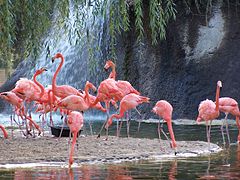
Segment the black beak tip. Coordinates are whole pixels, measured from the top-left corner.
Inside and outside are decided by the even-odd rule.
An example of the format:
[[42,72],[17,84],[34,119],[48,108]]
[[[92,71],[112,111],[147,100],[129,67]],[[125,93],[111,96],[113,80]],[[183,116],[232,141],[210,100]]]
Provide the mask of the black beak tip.
[[109,70],[105,68],[103,69],[107,72]]
[[52,59],[52,64],[54,62],[55,58],[53,56]]
[[178,152],[173,153],[176,155],[174,156],[176,156]]

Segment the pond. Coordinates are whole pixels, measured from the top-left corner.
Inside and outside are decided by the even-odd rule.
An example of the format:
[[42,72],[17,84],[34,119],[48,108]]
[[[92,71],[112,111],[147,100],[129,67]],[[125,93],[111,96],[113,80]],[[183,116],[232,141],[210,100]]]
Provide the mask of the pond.
[[[35,166],[30,168],[26,167],[18,168],[0,168],[0,179],[110,179],[154,179],[234,179],[240,179],[240,147],[236,143],[238,131],[234,123],[229,126],[231,141],[232,142],[230,146],[222,147],[224,150],[219,153],[198,157],[165,159],[163,160],[146,160],[132,161],[117,163],[82,164],[69,170],[66,166],[57,165],[57,163],[50,166]],[[186,125],[186,123],[177,123],[173,126],[177,142],[178,141],[185,140],[206,141],[205,130],[205,126],[201,125]],[[132,136],[153,138],[157,138],[156,124],[152,123],[142,123],[139,135],[136,134],[138,123],[132,121],[130,134]],[[217,125],[212,127],[211,137],[211,142],[215,143],[222,146],[222,140],[220,126]],[[95,134],[103,123],[101,121],[91,121]],[[121,136],[125,136],[125,126],[123,126]],[[115,132],[114,125],[110,132],[111,135]],[[90,127],[86,124],[86,131],[89,131],[87,127]],[[167,132],[166,126],[164,125],[165,132]]]

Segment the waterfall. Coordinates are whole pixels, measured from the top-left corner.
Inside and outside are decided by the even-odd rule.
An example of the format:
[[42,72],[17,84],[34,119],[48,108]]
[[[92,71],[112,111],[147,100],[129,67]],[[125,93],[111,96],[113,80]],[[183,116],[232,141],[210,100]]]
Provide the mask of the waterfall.
[[[103,78],[102,71],[103,67],[99,67],[99,63],[106,60],[102,52],[101,48],[107,48],[102,46],[104,45],[103,33],[107,30],[103,28],[108,20],[101,15],[93,16],[94,10],[92,6],[85,6],[79,5],[76,9],[70,0],[69,9],[69,17],[66,21],[67,29],[58,29],[58,26],[54,23],[44,42],[45,47],[41,51],[41,52],[36,61],[36,65],[28,75],[30,79],[36,70],[42,67],[46,67],[49,70],[37,78],[45,86],[52,83],[52,78],[55,71],[60,62],[60,61],[51,62],[51,58],[58,52],[60,52],[64,55],[65,61],[61,70],[57,78],[57,84],[61,85],[66,84],[70,85],[76,88],[83,88],[86,81],[88,80],[94,83],[99,83]],[[84,19],[83,23],[79,21]]]

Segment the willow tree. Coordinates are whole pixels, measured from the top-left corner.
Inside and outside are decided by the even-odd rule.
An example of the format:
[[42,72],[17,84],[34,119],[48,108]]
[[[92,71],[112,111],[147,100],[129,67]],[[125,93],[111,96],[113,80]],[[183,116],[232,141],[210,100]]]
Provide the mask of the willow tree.
[[[90,37],[85,21],[83,7],[92,8],[92,16],[97,18],[101,15],[109,20],[110,48],[114,55],[116,39],[118,34],[124,33],[130,31],[130,19],[129,15],[131,11],[134,16],[134,23],[138,41],[140,42],[143,39],[145,32],[143,24],[144,15],[149,17],[149,26],[151,33],[152,44],[156,44],[162,39],[166,39],[166,27],[170,20],[175,20],[177,13],[175,3],[182,4],[190,11],[193,4],[198,13],[206,13],[210,12],[212,1],[210,0],[185,0],[180,2],[171,0],[89,0],[20,0],[0,0],[0,67],[14,67],[21,61],[25,59],[31,54],[33,57],[38,55],[40,49],[46,45],[43,40],[51,26],[54,24],[69,32],[69,28],[66,23],[69,17],[70,3],[75,10],[77,19],[74,23],[77,24],[80,30],[76,32],[80,42],[82,37],[80,31],[87,31],[86,35]],[[149,10],[147,15],[143,13],[143,5],[148,3]],[[92,53],[91,48],[88,53]],[[205,11],[201,12],[204,8]]]

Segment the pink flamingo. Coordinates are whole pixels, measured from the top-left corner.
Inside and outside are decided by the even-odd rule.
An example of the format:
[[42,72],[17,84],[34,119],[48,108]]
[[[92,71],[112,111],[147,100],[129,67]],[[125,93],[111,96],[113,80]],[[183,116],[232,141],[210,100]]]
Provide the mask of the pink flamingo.
[[[47,71],[47,69],[45,68],[39,68],[35,73],[33,77],[33,81],[25,78],[22,78],[18,81],[17,82],[15,88],[11,91],[13,92],[25,101],[29,103],[33,101],[41,101],[41,98],[44,94],[44,86],[37,81],[36,78],[37,76],[41,74],[45,71]],[[26,116],[26,120],[27,119],[32,123],[33,123],[36,128],[39,132],[39,136],[41,133],[41,131],[39,127],[31,118],[31,114],[30,113],[30,117],[27,117],[24,112],[24,114],[22,115]]]
[[8,139],[6,138],[8,138],[8,134],[4,127],[1,125],[0,124],[0,129],[1,129],[4,135],[4,138]]
[[[89,89],[94,89],[92,90],[96,91],[96,87],[91,83],[88,81],[87,80],[85,87],[85,89],[83,93],[84,98],[80,96],[76,95],[70,95],[61,100],[57,103],[57,107],[62,109],[66,109],[72,111],[78,111],[83,112],[87,111],[90,107],[90,102],[91,102],[95,101],[96,97],[90,94],[89,93]],[[100,102],[99,102],[95,105],[91,107],[100,110],[104,112],[106,112],[106,109],[101,106]],[[92,135],[92,128],[90,122],[89,122],[91,133]]]
[[68,114],[68,118],[67,122],[70,129],[70,132],[73,134],[73,138],[70,152],[69,157],[69,168],[71,168],[71,166],[73,163],[73,159],[74,149],[76,142],[78,133],[82,127],[83,125],[83,116],[81,112],[73,111]]
[[52,59],[52,62],[56,61],[54,60],[60,58],[61,60],[61,61],[53,77],[52,82],[52,88],[53,94],[63,99],[64,98],[70,95],[75,95],[82,96],[82,95],[78,90],[71,86],[67,85],[65,85],[57,86],[56,82],[56,78],[60,70],[61,69],[64,62],[64,58],[62,54],[61,53],[57,53]]
[[[238,105],[237,101],[232,98],[228,97],[221,97],[223,98],[219,98],[219,108],[220,112],[224,112],[225,114],[225,120],[226,126],[227,136],[229,144],[230,144],[230,138],[228,128],[227,117],[229,113],[236,117],[236,123],[239,131],[238,138],[238,142],[240,142],[240,127],[239,118],[240,114]],[[223,141],[224,145],[225,144],[225,140],[223,130],[223,125],[222,123],[221,129]]]
[[[202,101],[199,105],[198,112],[199,110],[199,113],[196,122],[197,120],[197,124],[198,123],[203,120],[205,120],[206,124],[206,131],[208,143],[209,151],[210,149],[210,133],[212,120],[218,117],[220,113],[219,110],[219,100],[220,88],[222,87],[222,83],[223,82],[219,81],[217,83],[216,93],[216,97],[215,100],[216,104],[212,101],[207,99],[207,100]],[[208,130],[208,123],[210,120],[210,125]]]
[[[22,114],[24,114],[24,109],[23,100],[20,98],[14,93],[10,91],[6,92],[4,92],[0,93],[0,97],[5,100],[10,104],[11,104],[13,108],[13,112],[15,115],[16,113],[18,117],[19,115],[23,120]],[[16,116],[12,115],[10,117],[11,122],[11,126],[13,127],[12,123],[13,119],[19,127],[19,129],[21,129],[20,125],[16,122],[15,117]],[[13,136],[13,130],[12,132],[12,138]]]
[[[98,92],[96,98],[94,102],[90,102],[90,107],[94,107],[97,103],[102,102],[106,103],[105,104],[105,108],[107,111],[107,119],[109,118],[109,111],[110,103],[113,99],[115,102],[121,100],[124,96],[122,92],[119,89],[116,84],[116,81],[113,79],[109,78],[101,82],[98,88]],[[108,120],[106,120],[101,128],[101,129],[97,137],[99,138],[102,130],[107,121]]]
[[[8,92],[2,92],[0,95],[0,97],[4,98],[7,101],[15,107],[15,112],[17,115],[21,117],[21,119],[25,119],[24,118],[30,121],[30,123],[32,123],[39,132],[40,135],[41,131],[41,128],[40,130],[39,125],[34,122],[31,118],[26,115],[24,111],[23,100],[20,98],[14,93],[10,91]],[[19,127],[21,130],[20,126]]]
[[[140,93],[132,87],[132,85],[127,81],[115,81],[116,76],[115,65],[111,60],[107,60],[105,65],[104,68],[106,70],[110,68],[111,66],[112,70],[112,71],[107,79],[101,82],[99,87],[97,97],[93,105],[98,102],[102,101],[105,102],[105,107],[107,110],[107,120],[109,117],[109,113],[110,101],[113,101],[113,105],[116,106],[116,102],[121,100],[125,95],[132,93],[139,95]],[[105,122],[102,127],[100,131],[101,132],[106,122]],[[100,133],[99,132],[98,137],[100,137]]]
[[[116,84],[119,89],[123,94],[123,96],[128,95],[126,94],[134,93],[138,95],[140,95],[140,92],[139,92],[135,89],[133,87],[128,81],[127,81],[120,80],[116,81]],[[104,69],[107,70],[110,68],[113,70],[110,73],[108,78],[116,80],[116,69],[115,71],[116,66],[111,60],[107,60],[105,64]]]
[[[176,156],[176,149],[177,145],[176,143],[174,134],[172,126],[172,116],[173,108],[171,104],[165,100],[161,100],[157,102],[153,108],[152,111],[153,112],[162,118],[163,118],[164,121],[166,121],[170,135],[172,142],[170,143],[172,148],[174,149],[175,154]],[[160,125],[160,121],[159,119],[158,128],[158,135],[160,140],[160,129],[163,132],[166,137],[167,137],[163,130],[161,129]]]
[[107,71],[110,67],[112,69],[111,73],[110,73],[108,78],[111,78],[115,80],[116,78],[116,66],[111,60],[107,60],[105,64],[104,69]]
[[[64,109],[67,109],[73,111],[78,111],[82,112],[87,111],[90,107],[90,102],[93,102],[96,98],[88,93],[90,88],[96,91],[96,87],[91,83],[88,81],[87,80],[85,87],[84,95],[80,96],[76,95],[70,95],[61,100],[57,103],[57,107]],[[101,105],[99,101],[96,105],[92,106],[92,108],[94,108],[102,110],[103,112],[107,112],[106,111]],[[85,97],[82,97],[83,96]]]
[[13,92],[17,94],[20,97],[28,102],[35,101],[40,101],[42,96],[43,96],[44,92],[44,86],[37,81],[36,78],[37,76],[41,74],[45,71],[47,71],[47,69],[45,68],[40,68],[40,69],[36,71],[33,77],[33,81],[25,78],[20,78],[20,80],[18,80],[15,87],[12,91]]
[[[112,123],[113,118],[118,118],[116,119],[122,118],[127,110],[134,109],[140,104],[145,103],[149,103],[150,98],[142,96],[132,93],[123,97],[121,101],[120,102],[120,107],[119,114],[112,114],[108,120],[105,126],[105,127],[108,132],[108,128]],[[129,134],[129,127],[128,129],[128,136]],[[107,135],[107,137],[106,140],[108,137]]]

